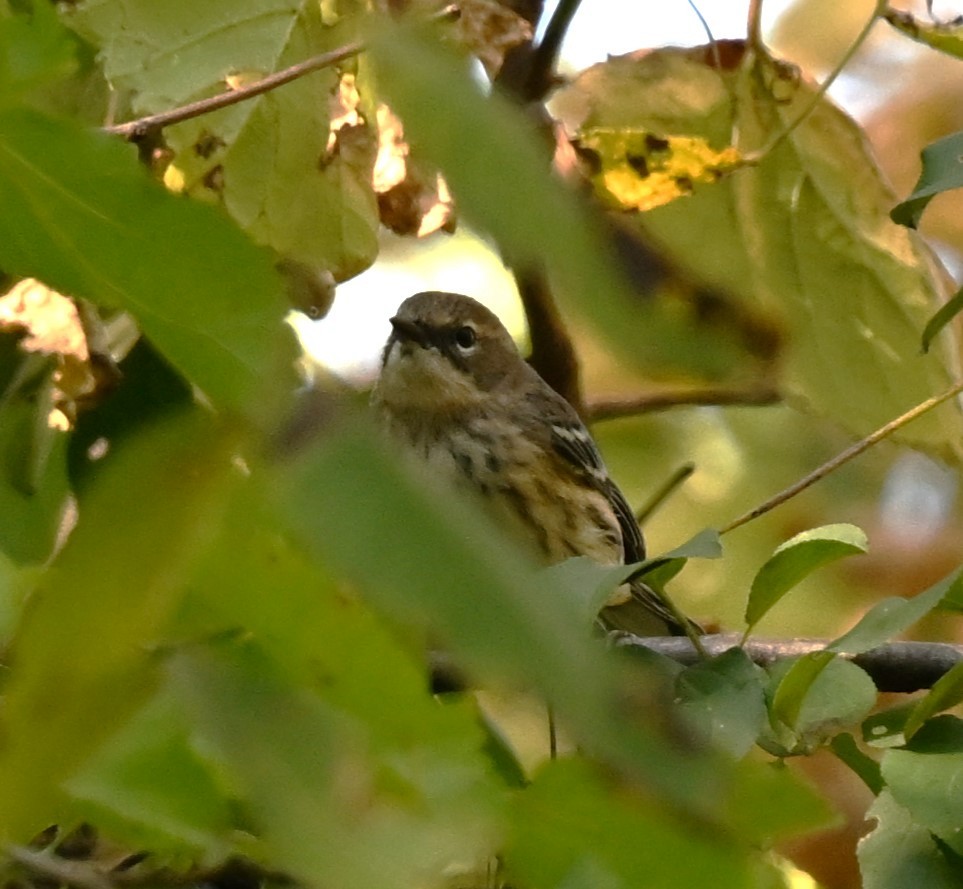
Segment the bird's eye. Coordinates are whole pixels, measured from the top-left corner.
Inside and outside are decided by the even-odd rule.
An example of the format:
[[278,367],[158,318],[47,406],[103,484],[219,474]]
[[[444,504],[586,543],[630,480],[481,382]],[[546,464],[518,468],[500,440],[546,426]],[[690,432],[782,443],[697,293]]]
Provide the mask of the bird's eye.
[[463,350],[469,350],[476,344],[477,338],[475,330],[469,326],[463,326],[456,331],[454,336],[456,344]]

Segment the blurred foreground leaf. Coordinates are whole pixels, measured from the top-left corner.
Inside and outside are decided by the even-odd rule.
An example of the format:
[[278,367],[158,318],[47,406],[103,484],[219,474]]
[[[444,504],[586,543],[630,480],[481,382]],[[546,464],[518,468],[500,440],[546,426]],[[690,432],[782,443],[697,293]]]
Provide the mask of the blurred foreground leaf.
[[251,409],[255,396],[265,393],[265,375],[273,376],[279,390],[294,379],[280,359],[283,352],[293,361],[293,339],[283,324],[285,309],[279,281],[266,253],[255,248],[214,209],[168,194],[138,166],[135,149],[105,135],[26,111],[0,111],[0,203],[5,208],[0,223],[0,264],[8,273],[35,277],[62,292],[104,307],[128,310],[151,341],[179,371],[220,406]]
[[732,368],[741,351],[720,332],[700,329],[679,305],[667,306],[630,293],[606,244],[598,220],[591,217],[573,193],[550,175],[548,150],[539,146],[529,118],[496,92],[485,97],[465,64],[436,42],[408,28],[384,27],[372,31],[369,50],[379,77],[378,84],[402,118],[411,144],[440,167],[459,204],[473,224],[494,237],[510,264],[546,266],[561,300],[592,324],[618,349],[622,357],[638,366],[684,368],[718,376]]
[[64,815],[61,782],[129,715],[150,688],[152,648],[183,596],[186,571],[204,546],[223,504],[233,476],[229,461],[232,434],[214,427],[200,414],[183,417],[131,443],[85,500],[78,525],[53,567],[41,576],[12,647],[11,658],[17,664],[5,687],[3,722],[5,743],[0,750],[0,824],[6,837],[22,842]]
[[612,797],[603,779],[582,762],[571,760],[554,762],[544,768],[524,794],[518,795],[512,821],[512,835],[505,858],[508,875],[525,885],[592,887],[700,885],[711,873],[713,887],[750,887],[747,860],[733,847],[707,831],[697,838],[690,828],[645,801],[627,796],[620,800]]

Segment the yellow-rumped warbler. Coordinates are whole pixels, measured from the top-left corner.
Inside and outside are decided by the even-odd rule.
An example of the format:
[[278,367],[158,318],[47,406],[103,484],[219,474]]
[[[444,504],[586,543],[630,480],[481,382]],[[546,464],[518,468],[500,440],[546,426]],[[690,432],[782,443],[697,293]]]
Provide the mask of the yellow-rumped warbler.
[[[476,492],[545,562],[553,563],[575,556],[587,556],[603,565],[643,560],[644,541],[632,510],[608,474],[597,447],[573,408],[523,360],[508,332],[494,314],[472,298],[452,293],[422,292],[405,300],[391,321],[393,330],[384,349],[381,374],[372,397],[391,434],[409,447],[440,479]],[[599,615],[604,626],[642,634],[683,633],[683,629],[663,603],[645,584],[634,583],[617,591]]]

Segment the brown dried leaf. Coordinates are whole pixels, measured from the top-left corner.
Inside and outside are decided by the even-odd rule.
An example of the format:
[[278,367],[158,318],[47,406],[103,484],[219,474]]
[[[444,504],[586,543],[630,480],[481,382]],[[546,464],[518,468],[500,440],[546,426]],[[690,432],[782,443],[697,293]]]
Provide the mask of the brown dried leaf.
[[454,229],[454,209],[452,197],[444,180],[436,171],[423,172],[409,161],[409,147],[404,137],[403,125],[387,106],[381,105],[377,110],[379,133],[379,148],[373,171],[373,186],[378,198],[381,223],[397,234],[424,237],[440,229],[449,231]]

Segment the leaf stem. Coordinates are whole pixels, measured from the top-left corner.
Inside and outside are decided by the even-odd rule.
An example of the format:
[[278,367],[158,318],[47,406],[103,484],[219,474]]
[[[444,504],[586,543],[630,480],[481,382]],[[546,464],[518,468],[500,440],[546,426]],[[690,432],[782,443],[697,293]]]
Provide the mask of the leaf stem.
[[[822,100],[828,90],[851,60],[867,38],[878,18],[883,15],[887,7],[886,0],[878,0],[870,17],[835,67],[819,86],[802,111],[760,150],[746,154],[744,160],[746,164],[755,164],[760,162],[780,145],[807,119]],[[751,47],[758,52],[764,51],[758,30],[760,26],[758,18],[761,13],[761,0],[753,0],[750,10],[750,29],[749,42]],[[753,14],[754,10],[757,14],[754,21]]]
[[724,534],[762,515],[785,502],[904,426],[946,401],[963,392],[963,380],[959,380],[947,390],[922,402],[840,453],[794,484],[780,492],[752,510],[742,515],[722,528],[719,533]]

